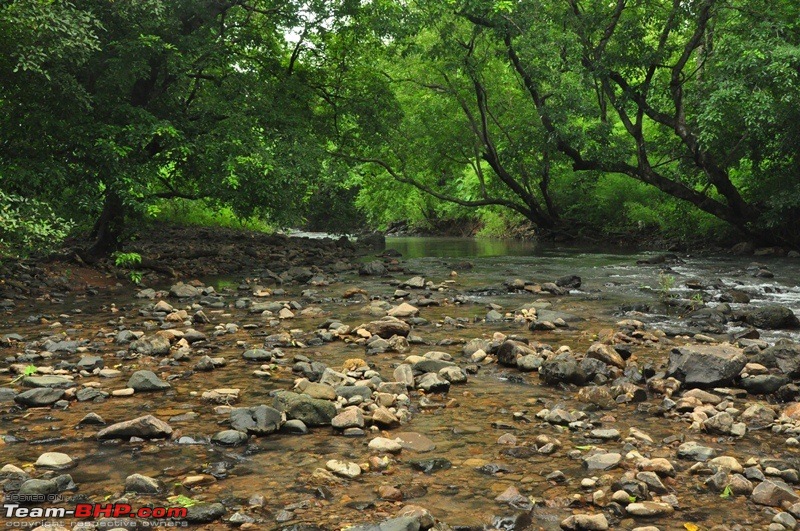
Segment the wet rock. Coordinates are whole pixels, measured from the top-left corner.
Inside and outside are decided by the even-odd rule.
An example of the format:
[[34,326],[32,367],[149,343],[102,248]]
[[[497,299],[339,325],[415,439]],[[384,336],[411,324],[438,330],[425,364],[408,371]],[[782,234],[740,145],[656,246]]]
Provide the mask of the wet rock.
[[151,415],[147,415],[134,419],[114,424],[98,432],[97,439],[108,439],[138,437],[144,439],[164,438],[170,436],[173,430],[168,424]]
[[608,365],[612,365],[621,369],[625,369],[626,364],[622,357],[611,346],[601,343],[595,343],[590,346],[586,355],[586,358],[592,359],[596,359]]
[[753,326],[764,329],[791,329],[800,328],[800,321],[790,308],[775,304],[771,304],[762,307],[749,310],[743,314],[744,321]]
[[82,425],[102,425],[106,424],[104,420],[101,416],[94,412],[90,412],[77,424]]
[[24,387],[41,388],[64,389],[75,387],[75,383],[71,378],[67,378],[62,376],[47,375],[45,376],[31,376],[23,378],[22,383]]
[[762,375],[748,376],[740,380],[739,385],[749,393],[755,395],[766,395],[774,393],[783,386],[791,382],[790,378],[783,375],[764,374]]
[[413,364],[412,367],[413,372],[417,374],[432,373],[437,373],[442,369],[448,367],[455,367],[456,365],[452,362],[444,360],[423,358]]
[[785,339],[781,339],[772,346],[764,350],[754,357],[753,361],[760,363],[767,367],[776,367],[782,371],[786,375],[791,377],[800,376],[800,344],[789,341]]
[[277,391],[274,394],[273,407],[279,411],[285,412],[287,418],[301,420],[308,426],[319,426],[330,425],[332,420],[337,414],[335,406],[332,402],[325,400],[315,399],[308,396],[286,391]]
[[76,367],[80,370],[92,371],[96,368],[101,370],[104,366],[104,362],[103,359],[97,356],[84,356],[79,360]]
[[419,309],[405,302],[395,307],[386,312],[388,316],[402,318],[413,317],[419,314]]
[[401,432],[395,434],[395,440],[398,441],[403,448],[422,453],[433,451],[436,447],[435,443],[432,440],[425,436],[415,432]]
[[536,356],[536,351],[525,344],[521,342],[509,340],[501,344],[497,351],[496,357],[499,364],[507,366],[517,366],[517,360],[519,357],[531,355]]
[[576,289],[580,288],[582,281],[580,276],[574,275],[569,275],[558,278],[555,282],[555,284],[560,287],[571,289]]
[[250,361],[268,362],[272,360],[273,356],[271,352],[263,349],[252,349],[245,351],[242,355],[243,358]]
[[621,462],[622,458],[621,454],[617,453],[603,453],[599,454],[596,454],[583,458],[583,467],[590,471],[601,470],[601,471],[613,469]]
[[739,375],[747,360],[741,349],[727,345],[694,345],[685,347],[673,349],[670,354],[667,375],[674,377],[688,387],[714,387],[726,385]]
[[165,355],[169,354],[171,346],[169,339],[168,339],[162,335],[157,334],[150,337],[145,337],[141,339],[134,341],[130,344],[130,349],[140,354],[147,356],[152,356]]
[[57,402],[65,395],[65,391],[62,389],[40,388],[36,388],[21,393],[14,397],[14,401],[20,404],[30,407],[42,407],[49,406]]
[[421,529],[419,520],[413,517],[395,517],[376,524],[365,524],[353,526],[348,528],[349,531],[418,531]]
[[264,405],[242,408],[233,408],[230,412],[230,421],[232,429],[242,432],[257,435],[267,435],[275,432],[279,430],[284,420],[282,412],[277,409]]
[[285,422],[282,427],[282,431],[286,433],[302,435],[307,434],[309,430],[306,425],[301,421],[296,419],[292,419]]
[[54,469],[59,470],[68,468],[74,465],[72,458],[67,454],[56,452],[48,452],[39,456],[35,464],[38,467]]
[[362,471],[361,467],[355,463],[336,460],[333,459],[326,462],[326,468],[332,472],[338,475],[349,478],[355,478],[361,475]]
[[438,471],[450,469],[452,465],[450,461],[446,458],[436,457],[437,458],[432,458],[409,461],[410,466],[414,469],[424,472],[426,474],[431,474]]
[[667,503],[648,501],[638,502],[627,504],[626,509],[627,513],[635,516],[646,517],[650,517],[667,515],[674,512],[674,508]]
[[384,276],[388,274],[388,271],[382,261],[378,260],[376,260],[363,264],[359,267],[358,274],[362,276]]
[[762,429],[771,426],[775,420],[776,414],[774,410],[766,406],[759,404],[754,404],[746,409],[741,415],[740,420],[746,424],[750,429]]
[[366,330],[373,334],[385,339],[388,339],[395,335],[404,336],[402,337],[408,336],[410,330],[410,326],[402,320],[392,317],[387,317],[377,321],[372,321],[366,325]]
[[417,378],[416,383],[417,388],[429,393],[444,393],[448,391],[450,387],[450,382],[442,378],[437,373],[427,373]]
[[688,459],[696,461],[704,462],[716,456],[716,451],[712,448],[704,446],[694,441],[689,441],[678,446],[677,455],[680,458]]
[[225,430],[215,434],[212,438],[212,442],[225,446],[238,446],[246,443],[249,437],[246,433],[236,430]]
[[763,481],[752,490],[751,499],[756,504],[776,507],[780,507],[784,503],[794,503],[800,500],[800,496],[797,495],[792,487],[779,479],[771,478]]
[[145,370],[141,370],[132,374],[127,384],[128,387],[133,389],[137,392],[150,392],[166,390],[171,388],[170,384],[160,379],[156,374],[151,371]]
[[187,512],[186,521],[194,523],[205,523],[212,522],[221,518],[225,515],[226,509],[222,503],[211,503],[202,502],[188,507]]
[[59,493],[59,485],[55,480],[49,479],[28,479],[21,484],[18,494],[21,498],[54,494]]
[[125,492],[148,494],[154,494],[160,492],[161,488],[157,479],[139,474],[134,474],[127,477],[125,481]]
[[572,383],[578,385],[582,385],[585,381],[585,375],[572,355],[568,353],[562,353],[543,362],[539,370],[539,376],[547,385],[557,385],[563,383]]
[[573,531],[604,531],[609,529],[609,524],[604,514],[600,513],[596,514],[581,514],[573,515],[564,520],[560,524],[560,528]]
[[332,426],[337,429],[344,429],[354,427],[363,428],[365,425],[364,418],[360,408],[356,406],[352,406],[342,410],[339,414],[334,417],[331,422]]
[[372,450],[388,453],[399,453],[403,448],[399,441],[381,437],[376,437],[369,442],[368,447]]
[[193,286],[182,282],[178,282],[178,283],[170,287],[169,294],[171,297],[178,298],[189,298],[200,297],[202,294],[201,290]]

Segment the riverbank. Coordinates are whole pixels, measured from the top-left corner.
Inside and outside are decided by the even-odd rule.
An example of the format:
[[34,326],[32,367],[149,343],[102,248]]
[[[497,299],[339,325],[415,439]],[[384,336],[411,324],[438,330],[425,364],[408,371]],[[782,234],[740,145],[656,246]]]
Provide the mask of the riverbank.
[[[408,256],[393,252],[340,271],[323,257],[294,271],[267,259],[236,275],[160,280],[145,289],[114,281],[110,289],[56,293],[15,302],[0,325],[2,435],[0,480],[6,492],[58,494],[61,508],[83,501],[128,503],[132,506],[187,506],[189,526],[199,529],[340,529],[351,523],[381,522],[384,529],[638,529],[685,529],[686,522],[703,529],[789,529],[800,510],[800,429],[797,342],[766,327],[794,326],[791,321],[737,321],[745,312],[775,304],[758,297],[793,297],[790,262],[769,261],[774,280],[751,276],[746,262],[676,261],[636,264],[636,256],[522,248],[457,250],[438,256],[407,241]],[[676,277],[669,296],[637,286],[666,271]],[[751,303],[719,303],[735,288],[753,299]],[[144,527],[127,518],[125,528]]]

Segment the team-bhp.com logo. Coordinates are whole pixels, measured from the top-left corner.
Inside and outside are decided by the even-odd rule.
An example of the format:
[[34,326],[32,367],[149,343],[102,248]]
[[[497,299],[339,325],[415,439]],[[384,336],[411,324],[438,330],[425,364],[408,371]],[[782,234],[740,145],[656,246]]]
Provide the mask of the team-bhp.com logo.
[[123,518],[160,519],[164,518],[175,519],[181,519],[186,517],[188,513],[187,507],[144,507],[134,510],[130,504],[109,504],[79,503],[75,505],[74,510],[60,507],[26,507],[13,503],[5,503],[4,508],[4,518],[11,518]]

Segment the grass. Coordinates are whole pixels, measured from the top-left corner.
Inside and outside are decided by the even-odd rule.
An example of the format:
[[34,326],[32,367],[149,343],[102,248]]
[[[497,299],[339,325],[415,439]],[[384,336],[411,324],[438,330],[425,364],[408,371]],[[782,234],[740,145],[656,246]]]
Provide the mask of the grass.
[[230,207],[215,207],[203,201],[196,201],[180,199],[174,199],[156,204],[149,210],[149,217],[154,220],[188,226],[210,226],[253,231],[267,233],[274,233],[276,228],[264,220],[256,217],[242,218],[236,215]]

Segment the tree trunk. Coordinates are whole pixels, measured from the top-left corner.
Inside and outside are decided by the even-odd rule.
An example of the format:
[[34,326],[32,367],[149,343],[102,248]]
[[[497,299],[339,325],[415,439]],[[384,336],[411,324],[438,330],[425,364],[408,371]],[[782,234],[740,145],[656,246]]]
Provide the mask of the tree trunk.
[[103,209],[90,234],[94,241],[91,247],[85,251],[83,258],[89,263],[93,263],[117,250],[120,244],[120,238],[124,224],[124,207],[121,199],[115,191],[107,188]]

